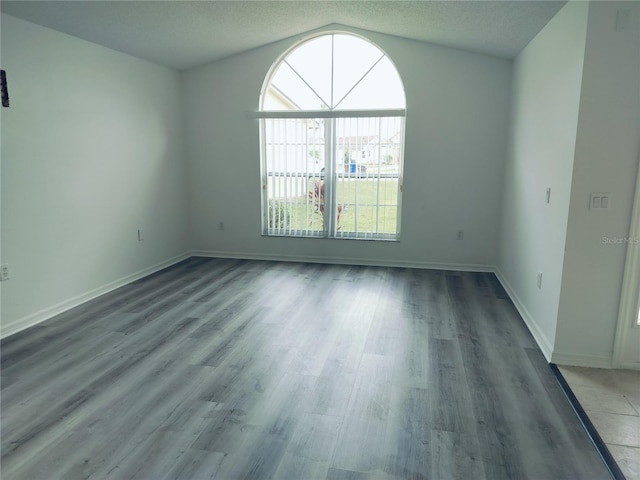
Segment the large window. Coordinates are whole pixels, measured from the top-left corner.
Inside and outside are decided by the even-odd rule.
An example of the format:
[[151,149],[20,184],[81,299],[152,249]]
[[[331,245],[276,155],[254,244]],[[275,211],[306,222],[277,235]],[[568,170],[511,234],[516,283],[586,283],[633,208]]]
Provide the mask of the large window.
[[403,86],[395,67],[382,51],[366,40],[350,34],[326,34],[306,41],[294,48],[275,64],[266,80],[260,102],[261,155],[263,235],[395,240],[399,238],[402,183],[405,101]]

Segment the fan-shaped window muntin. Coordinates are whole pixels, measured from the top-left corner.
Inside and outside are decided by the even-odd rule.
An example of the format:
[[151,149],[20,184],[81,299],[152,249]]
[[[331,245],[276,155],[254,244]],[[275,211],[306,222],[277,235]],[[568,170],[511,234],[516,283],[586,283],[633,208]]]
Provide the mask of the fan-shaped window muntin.
[[[302,43],[291,50],[277,63],[270,74],[262,99],[261,110],[342,110],[405,109],[405,101],[403,85],[395,67],[386,54],[373,44],[359,37],[348,34],[330,34],[313,38]],[[281,96],[285,96],[287,101],[283,102]]]
[[265,235],[395,240],[399,239],[404,137],[405,98],[401,80],[391,60],[377,47],[363,38],[351,34],[334,33],[318,36],[302,42],[284,54],[267,75],[260,100],[261,167],[262,185],[262,230]]

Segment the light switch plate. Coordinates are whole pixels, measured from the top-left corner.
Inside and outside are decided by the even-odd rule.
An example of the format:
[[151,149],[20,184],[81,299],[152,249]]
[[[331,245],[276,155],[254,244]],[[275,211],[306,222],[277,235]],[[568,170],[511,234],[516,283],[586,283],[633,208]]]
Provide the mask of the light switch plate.
[[590,196],[589,206],[589,210],[598,212],[607,211],[611,209],[611,200],[612,195],[609,193],[591,193]]

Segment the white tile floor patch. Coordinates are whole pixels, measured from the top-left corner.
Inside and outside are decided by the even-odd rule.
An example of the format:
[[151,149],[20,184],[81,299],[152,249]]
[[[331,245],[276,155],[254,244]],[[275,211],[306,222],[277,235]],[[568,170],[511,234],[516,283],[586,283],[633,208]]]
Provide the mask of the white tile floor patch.
[[558,366],[561,372],[620,468],[628,480],[640,480],[640,371],[599,369],[565,366]]
[[638,448],[615,445],[608,445],[609,450],[616,460],[617,464],[624,473],[628,480],[636,479],[640,479],[640,462],[637,457],[640,453]]

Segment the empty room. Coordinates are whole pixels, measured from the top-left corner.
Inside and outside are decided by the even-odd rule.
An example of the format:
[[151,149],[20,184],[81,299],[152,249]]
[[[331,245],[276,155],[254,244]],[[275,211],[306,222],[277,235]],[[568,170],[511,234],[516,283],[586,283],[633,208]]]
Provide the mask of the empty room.
[[1,1],[0,234],[1,474],[3,479],[640,479],[640,2],[636,1]]

